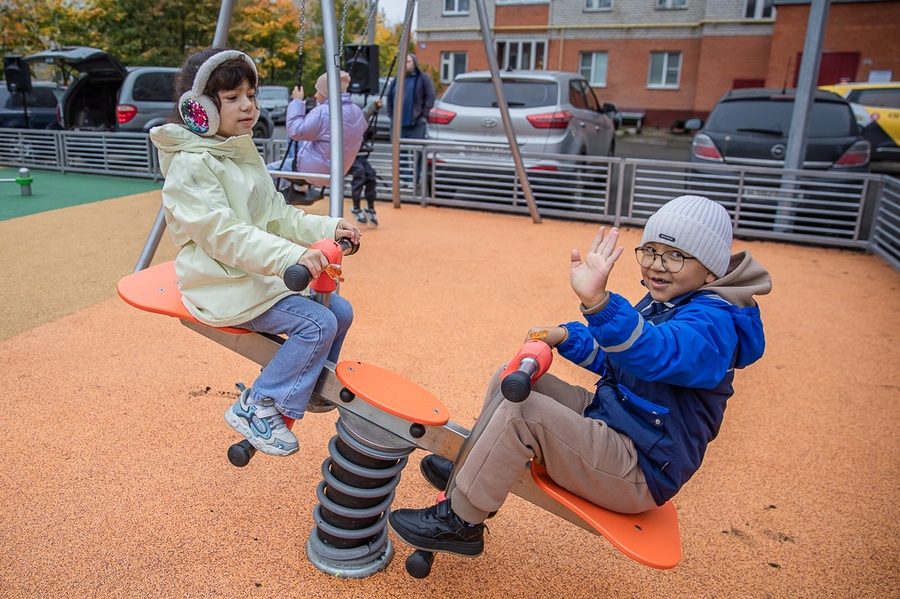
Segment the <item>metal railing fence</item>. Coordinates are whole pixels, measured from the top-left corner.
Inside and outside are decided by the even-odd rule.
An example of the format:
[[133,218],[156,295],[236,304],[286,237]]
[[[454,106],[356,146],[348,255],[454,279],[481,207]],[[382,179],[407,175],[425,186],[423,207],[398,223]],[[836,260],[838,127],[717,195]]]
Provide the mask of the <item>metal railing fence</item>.
[[[665,201],[682,194],[704,195],[722,203],[732,213],[736,237],[805,243],[829,247],[850,247],[874,252],[900,271],[900,180],[884,175],[777,169],[623,158],[521,153],[540,215],[544,216],[640,227]],[[499,147],[485,148],[423,140],[403,140],[399,165],[401,202],[529,215],[528,206],[509,151]],[[157,157],[148,134],[0,129],[0,165],[62,171],[161,179]],[[378,199],[392,200],[392,155],[389,143],[379,141],[368,157],[378,176]],[[258,150],[267,163],[280,160],[287,148],[286,140],[255,140]],[[416,164],[421,163],[419,177],[412,176]]]

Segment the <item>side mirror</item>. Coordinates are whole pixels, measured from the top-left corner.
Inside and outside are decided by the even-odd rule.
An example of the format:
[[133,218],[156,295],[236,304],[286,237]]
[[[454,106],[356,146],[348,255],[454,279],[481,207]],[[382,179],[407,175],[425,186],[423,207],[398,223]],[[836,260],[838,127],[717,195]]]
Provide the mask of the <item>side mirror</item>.
[[689,132],[694,132],[701,129],[703,126],[703,120],[699,118],[693,118],[688,120],[684,124],[684,129]]

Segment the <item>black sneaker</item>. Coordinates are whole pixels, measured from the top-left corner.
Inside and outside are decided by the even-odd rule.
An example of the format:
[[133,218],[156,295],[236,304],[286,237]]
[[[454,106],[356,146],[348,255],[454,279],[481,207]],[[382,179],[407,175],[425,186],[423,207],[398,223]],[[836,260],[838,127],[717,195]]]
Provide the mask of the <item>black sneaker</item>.
[[453,462],[440,456],[433,454],[429,454],[422,459],[420,463],[420,470],[425,479],[434,487],[441,491],[445,490],[453,469]]
[[447,552],[470,557],[478,556],[483,552],[484,544],[483,534],[485,527],[483,523],[469,525],[452,512],[449,500],[444,500],[428,508],[422,509],[404,509],[392,511],[389,516],[389,526],[400,539],[415,548],[430,551]]
[[373,226],[377,227],[379,223],[377,219],[375,209],[366,209],[366,214],[368,217],[368,222]]
[[[424,477],[432,486],[441,491],[445,491],[454,466],[453,462],[435,454],[429,454],[420,461],[420,470]],[[487,519],[493,518],[496,514],[496,510],[488,514]]]
[[352,208],[351,212],[358,224],[367,224],[367,219],[365,215],[361,209],[357,208]]

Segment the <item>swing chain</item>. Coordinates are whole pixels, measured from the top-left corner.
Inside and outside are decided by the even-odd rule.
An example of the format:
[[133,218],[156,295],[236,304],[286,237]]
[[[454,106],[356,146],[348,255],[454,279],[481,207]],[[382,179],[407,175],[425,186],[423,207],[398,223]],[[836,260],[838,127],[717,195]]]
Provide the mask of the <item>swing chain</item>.
[[340,29],[340,42],[338,48],[338,64],[340,64],[340,58],[343,54],[344,50],[345,34],[345,29],[347,13],[347,5],[349,0],[343,0],[342,7],[342,11]]
[[297,77],[297,85],[298,89],[302,89],[303,52],[304,46],[304,39],[306,24],[305,16],[306,6],[306,0],[301,0],[300,9],[301,11],[300,16],[299,39],[298,64]]

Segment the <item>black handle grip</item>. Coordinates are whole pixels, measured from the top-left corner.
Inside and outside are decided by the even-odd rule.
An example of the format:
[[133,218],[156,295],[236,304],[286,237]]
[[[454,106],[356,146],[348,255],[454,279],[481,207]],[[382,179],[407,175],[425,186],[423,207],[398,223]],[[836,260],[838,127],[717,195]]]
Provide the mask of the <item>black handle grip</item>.
[[527,373],[521,370],[517,370],[508,374],[501,382],[501,391],[503,395],[507,400],[518,403],[526,399],[531,394],[531,376]]
[[287,287],[293,291],[302,291],[308,287],[311,279],[311,273],[307,267],[299,264],[289,266],[285,271],[284,276],[284,281]]
[[358,243],[354,243],[348,238],[343,238],[337,242],[341,249],[343,254],[348,256],[353,255],[359,250],[360,244]]
[[[311,274],[307,267],[299,264],[295,264],[286,269],[284,275],[284,281],[287,287],[293,291],[301,291],[308,287],[311,279]],[[344,255],[354,255],[359,249],[360,245],[347,238],[343,238],[337,242],[341,250]]]

